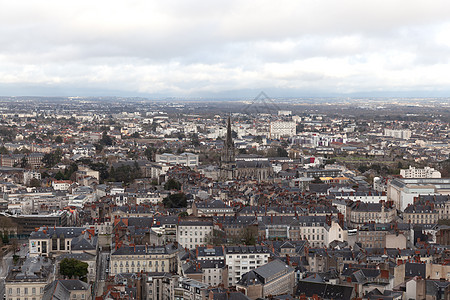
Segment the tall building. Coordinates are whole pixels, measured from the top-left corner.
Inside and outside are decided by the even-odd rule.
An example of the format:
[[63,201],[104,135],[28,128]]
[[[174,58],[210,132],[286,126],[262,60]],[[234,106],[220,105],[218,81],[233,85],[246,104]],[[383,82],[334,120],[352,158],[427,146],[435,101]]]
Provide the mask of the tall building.
[[270,136],[271,138],[290,137],[295,135],[296,133],[296,123],[294,122],[285,122],[277,121],[275,122],[271,122],[270,127]]
[[422,169],[417,169],[414,167],[410,166],[409,169],[401,169],[400,171],[400,175],[404,178],[441,178],[441,173],[433,168],[427,167],[426,167]]
[[387,136],[393,137],[399,139],[409,139],[411,136],[411,130],[407,129],[384,129],[384,135]]

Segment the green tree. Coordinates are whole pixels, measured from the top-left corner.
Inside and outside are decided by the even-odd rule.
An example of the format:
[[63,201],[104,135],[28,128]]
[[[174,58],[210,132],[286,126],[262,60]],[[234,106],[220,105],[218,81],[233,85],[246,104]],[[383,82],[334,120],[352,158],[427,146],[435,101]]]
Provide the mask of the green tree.
[[30,181],[29,185],[31,186],[29,187],[40,187],[41,185],[41,183],[39,179],[33,178]]
[[105,146],[109,146],[113,145],[113,140],[109,135],[108,136],[106,131],[105,130],[102,134],[102,137],[99,142],[100,144]]
[[78,278],[86,282],[87,281],[88,265],[87,263],[71,258],[64,258],[60,263],[59,268],[60,266],[60,274],[64,276],[66,276],[71,279],[74,278]]
[[8,244],[9,242],[9,236],[7,231],[4,231],[2,236],[2,240],[3,244]]
[[6,148],[5,146],[1,146],[0,149],[0,154],[4,155],[8,155],[9,153],[9,152]]
[[200,143],[199,138],[197,133],[193,133],[191,136],[191,146],[192,144],[195,148],[196,147],[200,146]]
[[55,142],[58,143],[62,143],[63,142],[63,138],[59,135],[57,137],[56,135]]
[[21,160],[20,165],[19,163],[20,168],[27,168],[29,166],[27,158],[24,156]]
[[51,168],[60,162],[62,158],[62,151],[59,149],[58,149],[53,152],[49,153],[46,153],[42,159],[42,161],[47,168]]
[[177,194],[172,194],[167,197],[163,199],[163,203],[165,208],[180,208],[187,207],[187,196],[183,193],[175,193]]
[[156,154],[156,149],[152,147],[150,147],[145,149],[144,154],[146,156],[148,160],[153,161],[154,157],[155,152]]
[[179,182],[172,178],[170,178],[164,185],[164,189],[167,190],[180,190],[181,188],[181,184]]

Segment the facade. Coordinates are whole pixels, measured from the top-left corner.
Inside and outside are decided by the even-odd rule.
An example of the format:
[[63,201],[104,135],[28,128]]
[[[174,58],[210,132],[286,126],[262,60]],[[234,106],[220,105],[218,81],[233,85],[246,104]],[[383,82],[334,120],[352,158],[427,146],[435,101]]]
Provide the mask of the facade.
[[414,167],[411,166],[407,169],[401,169],[400,171],[400,175],[404,178],[441,178],[441,173],[433,168],[427,167],[426,167],[422,169],[418,169]]
[[64,253],[80,253],[85,252],[93,254],[96,254],[97,250],[97,238],[95,235],[95,230],[88,230],[82,227],[42,227],[36,231],[31,233],[29,240],[29,251],[30,257],[39,256],[49,256],[50,254],[54,256]]
[[267,263],[270,256],[270,251],[268,247],[264,246],[225,246],[225,260],[228,267],[228,285],[231,286],[235,285],[241,279],[242,275]]
[[29,185],[32,179],[42,180],[41,179],[41,173],[36,171],[25,171],[23,175],[24,179],[24,183],[25,185]]
[[294,269],[280,260],[276,259],[245,274],[242,277],[236,285],[236,289],[252,299],[262,298],[266,298],[269,296],[275,296],[287,294],[289,295],[293,294],[295,283],[295,276]]
[[276,121],[270,123],[270,138],[275,139],[277,139],[281,137],[290,137],[295,135],[296,133],[296,123],[294,122],[288,122]]
[[439,213],[434,209],[434,205],[423,205],[417,204],[415,205],[410,205],[404,210],[403,215],[403,222],[407,223],[418,224],[436,224],[438,221]]
[[177,230],[177,242],[184,248],[191,249],[195,249],[196,246],[204,245],[208,244],[209,239],[212,235],[213,231],[213,222],[210,218],[210,220],[182,220],[178,223]]
[[384,129],[384,135],[386,136],[393,137],[399,139],[410,139],[411,135],[411,130],[407,129]]
[[55,276],[54,271],[54,263],[52,260],[45,257],[29,257],[19,266],[14,266],[10,268],[5,279],[5,299],[8,300],[42,299],[46,285],[53,281]]
[[191,153],[186,152],[178,155],[176,155],[168,153],[160,154],[156,154],[156,155],[155,159],[156,163],[164,163],[172,165],[181,165],[193,168],[194,167],[198,166],[199,162],[199,158],[198,155]]
[[111,253],[110,264],[110,275],[113,276],[122,273],[138,273],[142,271],[145,272],[177,272],[177,254],[182,249],[173,243],[159,246],[140,245],[128,246],[122,246]]
[[52,183],[52,188],[53,186],[54,190],[61,191],[65,191],[69,189],[72,183],[70,180],[54,180]]
[[344,241],[348,235],[337,222],[326,216],[302,216],[294,217],[272,216],[268,217],[257,217],[260,221],[258,230],[258,234],[261,239],[268,239],[273,240],[277,239],[286,240],[307,240],[312,247],[322,247],[327,246],[333,241]]
[[389,223],[395,220],[396,214],[396,209],[388,207],[382,202],[380,203],[367,203],[358,201],[351,203],[347,206],[347,215],[346,219],[350,227],[358,227],[370,222],[379,223]]
[[218,200],[213,200],[215,201],[202,201],[194,202],[193,206],[192,207],[193,215],[198,217],[203,216],[211,217],[215,215],[234,215],[234,209],[231,207],[227,205],[222,201]]
[[387,191],[388,201],[393,201],[396,208],[403,211],[409,205],[414,203],[414,199],[422,195],[436,195],[440,194],[445,195],[450,195],[450,178],[396,178],[389,181]]
[[65,280],[58,280],[54,281],[46,286],[44,290],[44,294],[42,300],[66,299],[81,300],[88,300],[92,299],[91,286],[83,281],[76,279],[69,279]]

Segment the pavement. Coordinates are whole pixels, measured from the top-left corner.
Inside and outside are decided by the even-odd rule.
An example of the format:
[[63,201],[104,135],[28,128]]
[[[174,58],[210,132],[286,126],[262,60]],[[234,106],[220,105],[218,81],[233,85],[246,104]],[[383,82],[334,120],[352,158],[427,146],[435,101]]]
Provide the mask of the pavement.
[[105,271],[110,269],[109,259],[110,253],[108,252],[100,252],[99,255],[97,273],[97,277],[95,289],[96,293],[95,292],[96,296],[100,296],[103,292],[103,288],[105,284],[105,280],[107,279],[108,275],[109,274]]

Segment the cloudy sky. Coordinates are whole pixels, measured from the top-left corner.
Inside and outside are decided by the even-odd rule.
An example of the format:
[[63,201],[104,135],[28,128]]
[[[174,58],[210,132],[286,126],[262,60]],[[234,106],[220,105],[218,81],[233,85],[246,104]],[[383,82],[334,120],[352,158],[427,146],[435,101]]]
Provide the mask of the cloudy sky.
[[182,97],[244,95],[263,90],[271,92],[271,96],[338,95],[372,94],[377,95],[446,95],[450,90],[450,3],[446,0],[425,1],[421,0],[334,0],[258,1],[232,0],[174,1],[126,0],[52,1],[0,0],[0,95],[88,95],[171,96]]

